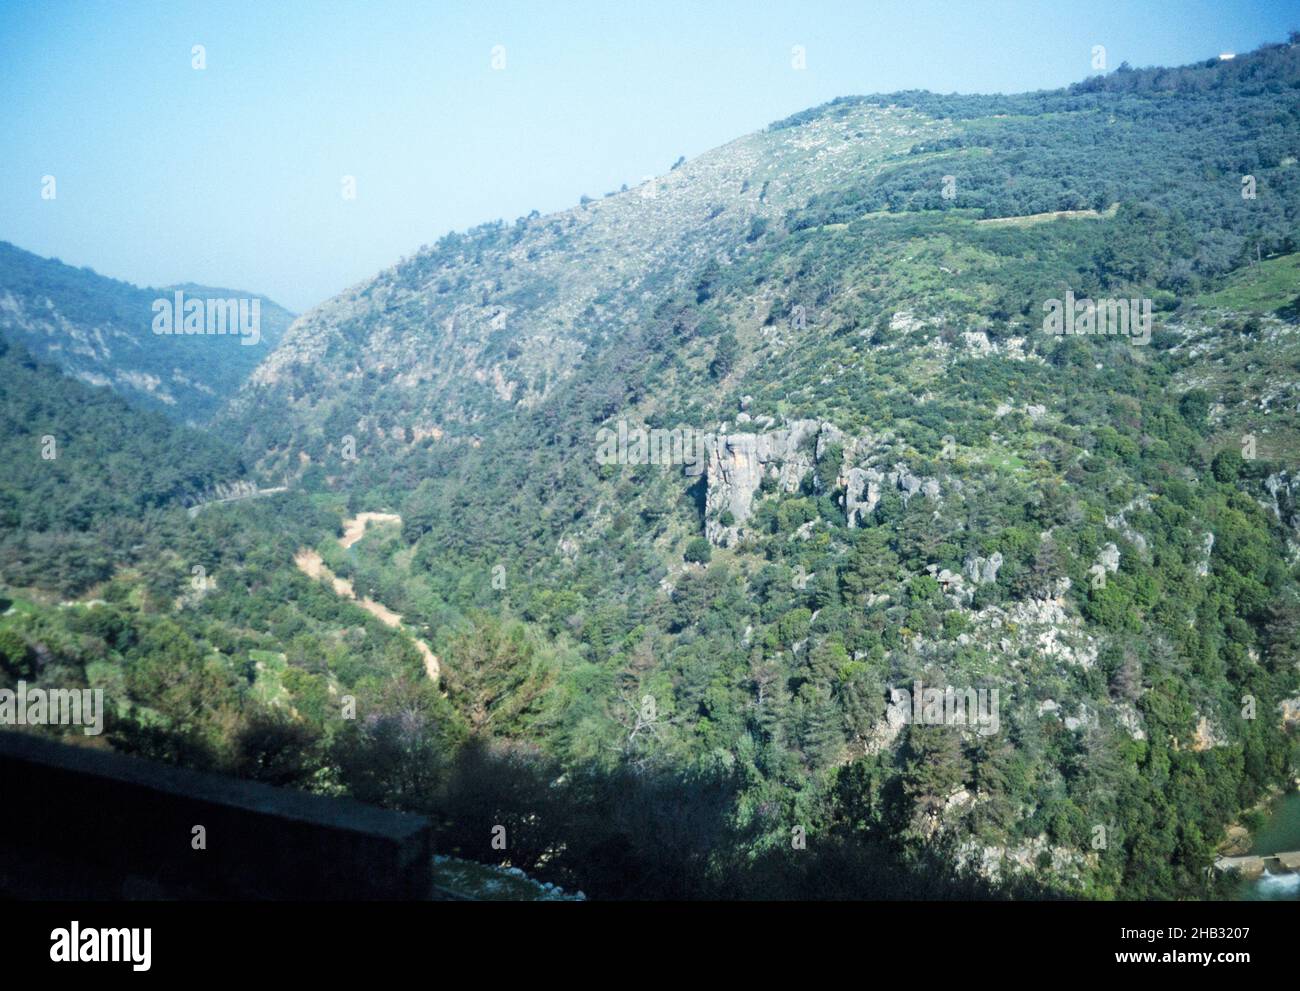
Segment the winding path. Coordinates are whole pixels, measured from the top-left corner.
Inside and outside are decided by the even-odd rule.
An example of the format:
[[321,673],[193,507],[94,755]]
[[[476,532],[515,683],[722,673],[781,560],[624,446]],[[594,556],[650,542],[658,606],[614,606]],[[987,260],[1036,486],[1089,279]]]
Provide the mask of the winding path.
[[[402,626],[402,616],[369,597],[357,597],[352,582],[334,574],[315,550],[304,547],[295,554],[294,563],[304,574],[315,580],[328,580],[336,594],[355,602],[390,628],[404,629],[411,637],[423,660],[426,674],[436,685],[440,678],[440,659],[425,642],[412,634]],[[368,524],[374,522],[401,524],[401,518],[398,514],[365,512],[345,521],[343,535],[338,542],[343,549],[349,549],[364,536]]]

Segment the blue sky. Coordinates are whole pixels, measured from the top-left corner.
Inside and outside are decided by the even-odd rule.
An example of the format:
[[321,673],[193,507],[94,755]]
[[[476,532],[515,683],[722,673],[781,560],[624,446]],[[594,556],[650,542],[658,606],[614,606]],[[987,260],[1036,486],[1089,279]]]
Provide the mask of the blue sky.
[[[1092,47],[1104,44],[1109,66],[1188,63],[1226,50],[1245,51],[1300,27],[1300,6],[1288,0],[1171,0],[1079,3],[997,0],[816,3],[605,2],[462,3],[319,0],[312,2],[0,2],[0,240],[145,286],[191,281],[261,292],[296,310],[306,309],[454,229],[572,206],[582,194],[599,196],[801,109],[841,95],[922,88],[943,92],[1010,92],[1062,86],[1091,74]],[[356,176],[356,200],[340,195],[343,175]],[[57,198],[41,199],[44,175],[56,178]],[[206,69],[192,68],[192,46],[205,46]],[[806,49],[806,70],[790,66],[795,44]],[[504,46],[505,68],[493,69],[493,46]]]

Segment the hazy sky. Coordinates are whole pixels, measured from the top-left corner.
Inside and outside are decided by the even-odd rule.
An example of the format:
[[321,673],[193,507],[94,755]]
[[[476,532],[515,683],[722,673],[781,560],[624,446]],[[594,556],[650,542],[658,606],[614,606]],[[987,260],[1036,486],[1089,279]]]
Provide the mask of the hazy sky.
[[[452,230],[494,219],[555,210],[665,171],[679,155],[693,156],[781,117],[840,95],[923,88],[944,92],[1009,92],[1060,86],[1091,75],[1092,46],[1105,45],[1108,67],[1183,63],[1284,38],[1300,22],[1295,0],[959,2],[605,2],[255,2],[77,3],[0,1],[0,240],[145,286],[190,281],[261,292],[295,310],[306,309]],[[343,199],[341,177],[356,176],[356,199]],[[56,199],[40,197],[45,175],[56,177]],[[206,69],[192,68],[194,45],[205,47]],[[796,44],[806,50],[806,70],[791,67]],[[493,68],[494,46],[504,47],[504,68]]]

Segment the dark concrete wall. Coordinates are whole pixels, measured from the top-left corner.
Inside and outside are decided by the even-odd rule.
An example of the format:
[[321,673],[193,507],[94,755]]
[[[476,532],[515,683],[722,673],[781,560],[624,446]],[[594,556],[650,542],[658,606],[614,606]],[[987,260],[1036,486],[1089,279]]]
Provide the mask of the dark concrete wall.
[[[110,752],[63,745],[25,733],[0,730],[0,891],[17,898],[118,898],[151,897],[267,899],[414,899],[430,897],[433,848],[430,825],[423,817],[383,810],[348,800],[328,798],[156,764]],[[192,849],[193,826],[206,827],[206,850]]]

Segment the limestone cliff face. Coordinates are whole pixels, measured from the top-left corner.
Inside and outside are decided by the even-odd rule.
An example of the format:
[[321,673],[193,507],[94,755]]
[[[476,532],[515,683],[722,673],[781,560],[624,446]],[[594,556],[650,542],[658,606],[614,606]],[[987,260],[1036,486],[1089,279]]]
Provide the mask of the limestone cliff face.
[[[841,457],[835,485],[850,527],[857,527],[873,511],[885,491],[898,491],[904,503],[917,495],[937,501],[943,497],[939,478],[917,476],[901,461],[885,467],[872,466],[870,461],[888,456],[888,446],[875,437],[849,437],[832,423],[802,418],[773,431],[726,434],[710,447],[706,467],[706,538],[717,546],[731,546],[742,536],[745,523],[751,518],[755,498],[765,477],[771,479],[776,490],[786,493],[797,493],[818,464],[831,455]],[[821,483],[814,478],[814,491],[820,491]],[[730,522],[723,522],[723,514],[730,512]]]
[[1300,557],[1300,476],[1284,471],[1270,475],[1265,481],[1265,488],[1271,498],[1271,508],[1277,520],[1286,530],[1287,544],[1293,558]]
[[844,490],[844,504],[849,527],[856,527],[874,510],[884,491],[899,490],[904,503],[919,493],[926,498],[939,499],[941,495],[941,488],[937,478],[921,478],[913,473],[901,462],[886,470],[874,468],[851,468],[842,474]]
[[[758,434],[747,433],[726,435],[718,445],[710,450],[706,470],[706,538],[715,545],[726,546],[734,541],[739,532],[739,528],[751,515],[754,496],[761,484],[763,465],[758,452]],[[736,522],[729,526],[725,525],[718,517],[728,511]]]
[[[730,546],[739,538],[744,525],[752,515],[754,499],[765,476],[772,478],[782,492],[796,492],[815,463],[815,441],[824,425],[815,420],[798,420],[776,431],[724,434],[709,448],[706,469],[706,537],[717,546]],[[720,517],[728,511],[733,520],[727,525]]]
[[1003,563],[1003,557],[1001,553],[996,551],[987,558],[977,555],[971,555],[964,561],[964,572],[974,584],[988,584],[996,581],[998,573]]

